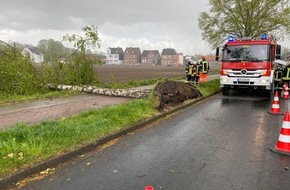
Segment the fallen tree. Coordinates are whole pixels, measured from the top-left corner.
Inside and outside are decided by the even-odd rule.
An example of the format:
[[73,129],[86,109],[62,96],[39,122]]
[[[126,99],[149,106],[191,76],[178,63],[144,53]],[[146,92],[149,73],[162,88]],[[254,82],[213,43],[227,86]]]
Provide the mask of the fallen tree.
[[155,107],[160,111],[164,110],[164,109],[175,106],[189,99],[194,99],[202,96],[202,95],[198,89],[192,84],[179,81],[173,81],[165,80],[165,81],[157,83],[157,84],[153,91],[153,96],[155,100]]

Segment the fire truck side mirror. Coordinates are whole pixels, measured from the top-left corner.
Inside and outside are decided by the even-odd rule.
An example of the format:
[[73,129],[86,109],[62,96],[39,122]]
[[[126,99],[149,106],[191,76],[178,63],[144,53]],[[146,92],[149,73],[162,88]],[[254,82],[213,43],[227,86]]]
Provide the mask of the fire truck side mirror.
[[281,45],[277,45],[276,48],[276,59],[281,59]]
[[218,61],[219,59],[219,47],[217,47],[216,50],[216,56],[215,60]]

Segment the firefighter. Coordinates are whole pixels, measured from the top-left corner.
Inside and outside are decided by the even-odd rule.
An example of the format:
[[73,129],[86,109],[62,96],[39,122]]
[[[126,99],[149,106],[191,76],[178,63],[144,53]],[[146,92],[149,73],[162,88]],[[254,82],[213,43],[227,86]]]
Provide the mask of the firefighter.
[[206,59],[206,58],[203,54],[202,59],[200,62],[201,68],[201,73],[208,73],[210,69],[209,64],[208,60],[207,62]]
[[280,92],[283,88],[281,87],[283,87],[283,83],[282,79],[283,75],[283,69],[282,65],[278,64],[277,67],[274,72],[274,89]]
[[199,73],[200,65],[199,67],[198,62],[194,61],[193,60],[192,75],[192,80],[194,84],[198,84],[199,80]]
[[193,64],[192,60],[189,60],[185,68],[186,78],[187,81],[192,81],[192,68]]
[[288,62],[287,66],[283,69],[283,79],[282,77],[283,81],[283,85],[285,83],[289,84],[288,85],[289,88],[290,74],[290,65]]
[[204,55],[200,58],[202,58],[200,62],[199,60],[200,68],[200,80],[205,81],[207,80],[207,74],[209,71],[209,63],[210,62],[206,61],[206,57]]

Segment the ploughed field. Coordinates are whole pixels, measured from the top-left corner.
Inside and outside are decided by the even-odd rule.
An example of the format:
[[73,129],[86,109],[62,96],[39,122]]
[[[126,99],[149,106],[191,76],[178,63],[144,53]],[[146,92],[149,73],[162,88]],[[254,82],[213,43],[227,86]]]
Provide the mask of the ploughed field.
[[167,66],[155,66],[149,65],[151,66],[137,65],[98,65],[100,66],[95,66],[95,69],[98,75],[101,82],[107,82],[126,83],[131,81],[144,80],[160,78],[166,78],[185,77],[185,67],[181,66],[177,67]]

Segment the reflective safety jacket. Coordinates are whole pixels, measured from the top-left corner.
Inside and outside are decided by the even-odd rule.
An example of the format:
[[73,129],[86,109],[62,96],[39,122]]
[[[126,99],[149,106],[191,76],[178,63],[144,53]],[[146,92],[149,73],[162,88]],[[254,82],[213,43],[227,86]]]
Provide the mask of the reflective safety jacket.
[[283,71],[283,80],[290,80],[290,67],[286,67]]
[[192,75],[192,66],[194,65],[187,64],[185,68],[186,75]]
[[276,69],[274,73],[274,81],[277,81],[278,82],[282,80],[283,74],[283,70],[279,69]]
[[199,73],[199,66],[197,65],[193,65],[192,70],[192,75],[198,75]]
[[202,61],[200,62],[201,66],[200,72],[203,73],[208,73],[209,69],[209,62],[207,61]]

